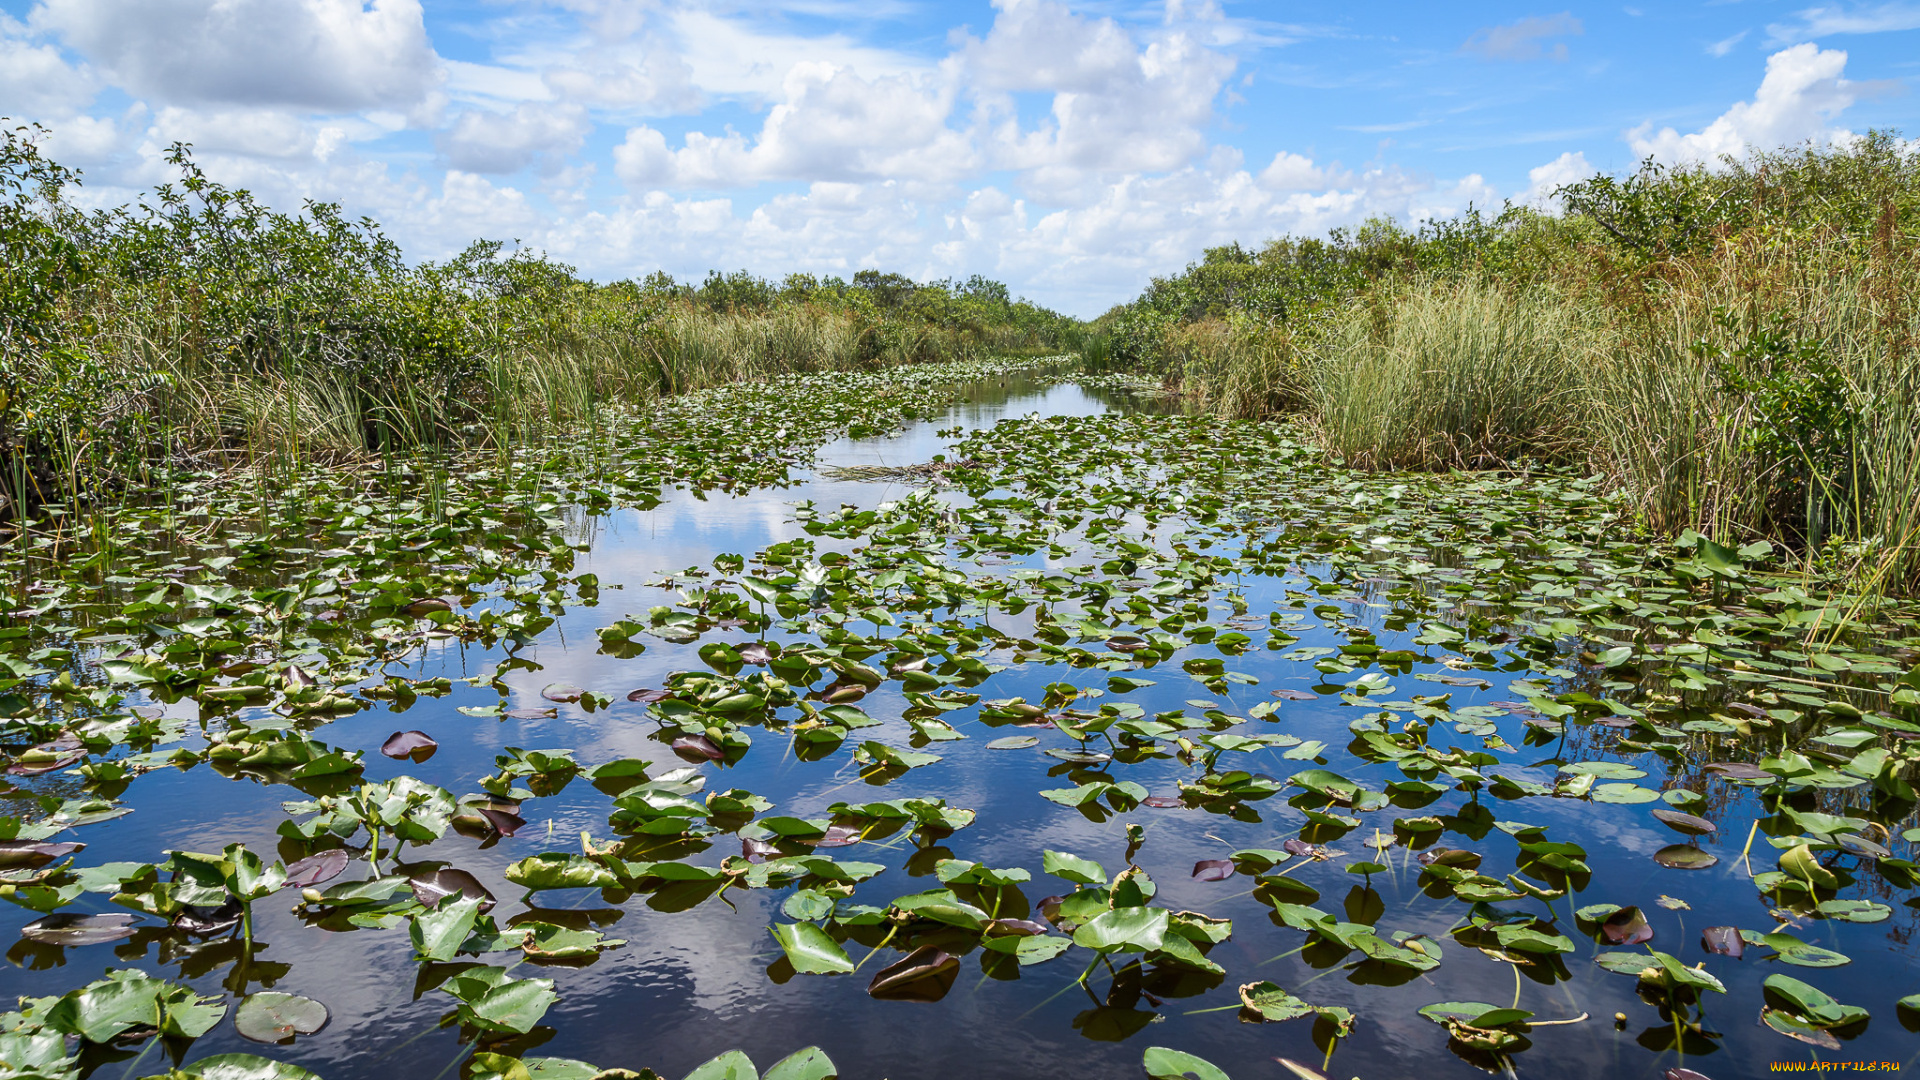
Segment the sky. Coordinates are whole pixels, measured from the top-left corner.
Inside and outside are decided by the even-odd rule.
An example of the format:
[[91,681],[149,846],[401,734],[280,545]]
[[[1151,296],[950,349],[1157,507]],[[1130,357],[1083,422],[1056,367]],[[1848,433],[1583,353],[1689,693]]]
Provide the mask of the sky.
[[1324,3],[791,0],[770,3],[614,0],[0,0],[0,116],[45,125],[48,153],[85,173],[84,202],[116,205],[171,177],[165,148],[186,141],[210,176],[288,210],[316,198],[374,218],[415,258],[444,258],[482,237],[538,248],[601,281],[665,272],[695,281],[711,270],[848,275],[872,267],[925,279],[983,274],[1069,315],[1094,316],[1219,244],[1315,234],[1384,214],[1406,223],[1514,202],[1547,205],[1554,186],[1598,172],[1625,173],[1649,156],[1677,164],[1888,129],[1920,137],[1920,0],[1813,5],[1747,0],[1561,8],[1507,3]]

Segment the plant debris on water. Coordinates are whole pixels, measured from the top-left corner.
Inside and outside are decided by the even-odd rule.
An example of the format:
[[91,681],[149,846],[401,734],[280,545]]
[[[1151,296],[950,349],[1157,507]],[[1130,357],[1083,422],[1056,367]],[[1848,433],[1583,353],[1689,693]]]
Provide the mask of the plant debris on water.
[[[964,1006],[1056,1046],[1076,1036],[1117,1074],[1210,1078],[1228,1075],[1391,1075],[1392,1054],[1446,1051],[1461,1068],[1552,1073],[1597,1054],[1635,1073],[1772,1056],[1897,1045],[1914,1025],[1915,764],[1920,761],[1920,609],[1888,599],[1811,591],[1768,547],[1641,533],[1630,508],[1579,471],[1419,474],[1351,472],[1289,425],[1128,407],[954,429],[934,463],[807,472],[829,441],[937,416],[970,384],[1073,379],[1057,366],[984,361],[874,373],[791,376],[661,400],[571,439],[280,475],[259,483],[180,468],[147,501],[46,507],[0,548],[0,739],[6,746],[0,896],[18,908],[11,985],[43,987],[0,1019],[0,1062],[32,1076],[386,1076],[420,1038],[471,1078],[648,1076],[649,1042],[607,1061],[593,995],[685,994],[711,962],[742,1009],[831,1008],[780,1050],[739,1026],[675,1031],[657,1049],[695,1079],[834,1077],[826,1029],[944,1025]],[[656,508],[805,484],[771,542],[680,569],[628,574],[617,524]],[[644,989],[679,928],[702,941],[682,990]],[[329,971],[329,955],[381,959],[373,983]]]

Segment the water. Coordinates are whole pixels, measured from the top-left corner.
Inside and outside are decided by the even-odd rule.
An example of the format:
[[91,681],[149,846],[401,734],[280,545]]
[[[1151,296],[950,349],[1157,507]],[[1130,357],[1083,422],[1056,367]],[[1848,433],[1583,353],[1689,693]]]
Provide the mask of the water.
[[[707,769],[710,790],[741,786],[774,801],[773,814],[820,818],[834,802],[927,797],[978,811],[976,823],[921,851],[902,833],[832,854],[889,866],[854,896],[869,904],[939,886],[931,871],[941,857],[1030,869],[1027,903],[1068,887],[1040,873],[1042,849],[1075,853],[1115,870],[1127,865],[1126,821],[1147,830],[1134,860],[1158,885],[1157,905],[1233,919],[1234,935],[1210,953],[1226,976],[1166,969],[1078,986],[1085,950],[1027,969],[966,953],[956,986],[937,1004],[875,1001],[865,993],[870,974],[900,955],[887,949],[851,977],[792,976],[768,931],[790,890],[743,890],[676,911],[673,890],[610,907],[592,890],[540,893],[541,920],[597,928],[628,943],[581,967],[519,965],[513,974],[555,978],[562,999],[512,1051],[680,1075],[724,1048],[742,1048],[763,1068],[803,1045],[821,1045],[849,1078],[1136,1077],[1146,1045],[1194,1051],[1241,1079],[1283,1075],[1276,1055],[1319,1066],[1311,1019],[1262,1025],[1237,1020],[1237,985],[1269,979],[1311,1003],[1349,1007],[1360,1019],[1327,1068],[1330,1076],[1475,1075],[1418,1007],[1446,1000],[1513,1001],[1518,968],[1482,958],[1449,937],[1465,907],[1421,898],[1407,848],[1390,848],[1391,870],[1365,878],[1344,872],[1383,815],[1331,845],[1346,854],[1292,871],[1319,890],[1321,908],[1440,941],[1446,961],[1434,972],[1379,986],[1280,925],[1242,874],[1215,883],[1192,880],[1193,863],[1242,848],[1277,848],[1306,822],[1281,796],[1255,804],[1263,820],[1249,823],[1192,810],[1140,808],[1100,823],[1039,797],[1038,790],[1070,786],[1072,766],[1032,751],[987,751],[990,739],[1034,733],[1044,748],[1072,745],[1059,731],[986,726],[970,708],[945,715],[968,739],[925,746],[945,759],[881,786],[863,780],[848,751],[863,738],[908,745],[899,683],[888,682],[859,705],[885,722],[819,762],[800,762],[769,732],[736,767]],[[459,794],[475,791],[504,747],[567,748],[585,765],[626,757],[679,766],[627,692],[703,666],[696,647],[647,638],[643,655],[619,660],[601,652],[593,630],[676,598],[651,581],[803,536],[793,505],[873,507],[908,494],[917,484],[825,479],[817,470],[787,487],[704,499],[676,491],[656,508],[580,518],[574,527],[592,543],[575,568],[599,577],[599,604],[575,607],[517,653],[444,644],[395,674],[459,679],[499,670],[516,708],[543,708],[542,687],[562,682],[615,697],[605,712],[563,703],[552,720],[498,720],[455,711],[495,697],[466,687],[397,715],[380,708],[333,722],[322,738],[366,751],[368,781],[409,774]],[[1585,1022],[1533,1029],[1532,1047],[1513,1059],[1520,1075],[1653,1078],[1680,1061],[1666,1049],[1674,1034],[1635,993],[1635,980],[1594,967],[1595,946],[1573,929],[1572,907],[1604,901],[1643,906],[1662,949],[1695,963],[1700,929],[1717,923],[1769,929],[1768,905],[1744,879],[1739,857],[1747,820],[1763,813],[1750,793],[1718,785],[1709,815],[1727,827],[1702,842],[1720,865],[1697,873],[1662,869],[1648,856],[1678,839],[1639,807],[1539,798],[1512,803],[1450,791],[1409,814],[1450,815],[1444,846],[1472,847],[1497,877],[1513,864],[1517,846],[1493,821],[1523,820],[1586,846],[1594,875],[1584,891],[1552,904],[1575,947],[1557,981],[1519,980],[1519,1005],[1547,1021],[1587,1015]],[[286,893],[257,905],[255,938],[265,944],[245,971],[246,987],[312,996],[333,1010],[328,1029],[268,1053],[337,1080],[452,1077],[471,1049],[438,1024],[451,1002],[428,985],[449,968],[410,960],[405,927],[336,933],[301,922]],[[1706,1026],[1720,1034],[1684,1060],[1715,1080],[1766,1074],[1771,1060],[1805,1060],[1805,1048],[1757,1024],[1758,981],[1778,970],[1875,1009],[1869,1029],[1825,1060],[1912,1062],[1916,1044],[1895,1017],[1890,998],[1915,991],[1913,900],[1883,889],[1896,914],[1878,925],[1815,921],[1795,933],[1854,958],[1848,967],[1814,972],[1748,957],[1708,961],[1732,994],[1705,996]],[[240,843],[290,859],[304,852],[276,836],[290,788],[226,780],[204,767],[144,775],[122,799],[135,813],[85,830],[85,865]],[[951,450],[952,429],[975,430],[1021,416],[1081,417],[1141,407],[1125,395],[1016,375],[974,386],[942,416],[913,423],[895,437],[841,440],[818,455],[822,467],[911,465]],[[193,946],[146,934],[118,945],[65,949],[16,944],[0,972],[0,994],[57,995],[98,977],[104,966],[136,965],[215,994],[237,990],[237,942]],[[507,864],[540,851],[577,851],[582,832],[607,841],[610,797],[579,777],[557,795],[527,802],[520,835],[483,846],[456,834],[406,855],[412,865],[441,862],[475,873],[499,898],[500,924],[529,910],[502,875]],[[1323,681],[1309,666],[1258,646],[1228,664],[1259,682],[1213,694],[1178,669],[1183,657],[1219,654],[1201,645],[1138,675],[1158,683],[1127,696],[1151,714],[1205,700],[1238,717],[1279,689],[1307,690]],[[1378,783],[1380,770],[1345,752],[1355,710],[1325,696],[1284,704],[1278,725],[1244,725],[1326,742],[1325,768]],[[975,692],[1038,701],[1052,681],[1104,687],[1108,672],[1028,663],[999,672]],[[1168,796],[1195,771],[1174,759],[1114,767],[1114,775]],[[424,729],[440,746],[426,763],[393,762],[374,751],[392,731]],[[1254,617],[1286,604],[1287,580],[1254,577],[1240,583]],[[157,1039],[93,1073],[108,1078],[163,1070]],[[1478,671],[1492,688],[1454,690],[1453,707],[1513,699],[1507,673]],[[725,835],[663,855],[712,867],[739,848]],[[191,1055],[260,1051],[224,1024],[194,1044]],[[1503,771],[1551,785],[1550,748],[1520,752]],[[1249,767],[1281,776],[1305,766],[1268,749]],[[1419,630],[1388,630],[1371,616],[1382,649],[1401,648]],[[1346,637],[1305,628],[1300,645],[1339,647]],[[35,917],[10,905],[0,912],[0,936]],[[1399,676],[1400,695],[1438,691]],[[1691,906],[1675,911],[1654,904],[1662,894]],[[853,542],[819,539],[819,550],[847,550]],[[1016,636],[1031,623],[995,615]],[[97,895],[76,909],[114,910]],[[1014,561],[1052,568],[1044,554]],[[1215,619],[1234,614],[1216,595]]]

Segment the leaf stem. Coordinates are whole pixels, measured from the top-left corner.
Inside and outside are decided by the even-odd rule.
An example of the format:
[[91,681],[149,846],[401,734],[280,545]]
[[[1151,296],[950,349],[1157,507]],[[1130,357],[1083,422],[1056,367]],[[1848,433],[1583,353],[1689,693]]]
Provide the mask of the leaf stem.
[[896,923],[878,945],[877,945],[857,963],[849,974],[856,973],[869,959],[888,945],[900,928],[900,924]]

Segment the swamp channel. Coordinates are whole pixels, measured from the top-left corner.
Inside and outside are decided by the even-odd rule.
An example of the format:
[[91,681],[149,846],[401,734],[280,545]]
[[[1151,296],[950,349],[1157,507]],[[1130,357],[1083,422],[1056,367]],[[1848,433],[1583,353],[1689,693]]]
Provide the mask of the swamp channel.
[[1776,1061],[1919,1064],[1914,764],[1920,760],[1920,611],[1810,591],[1765,547],[1646,536],[1596,479],[1572,473],[1370,474],[1341,469],[1294,427],[1193,415],[1132,381],[1028,361],[979,362],[740,385],[607,414],[590,429],[457,456],[238,469],[192,459],[150,478],[144,503],[46,508],[0,552],[1,931],[2,1059],[24,1076],[143,1077],[218,1057],[203,1076],[306,1076],[229,1055],[259,1055],[334,1080],[572,1077],[623,1067],[679,1078],[730,1049],[765,1067],[811,1045],[821,1053],[777,1074],[868,1078],[1329,1076],[1762,1077]]

